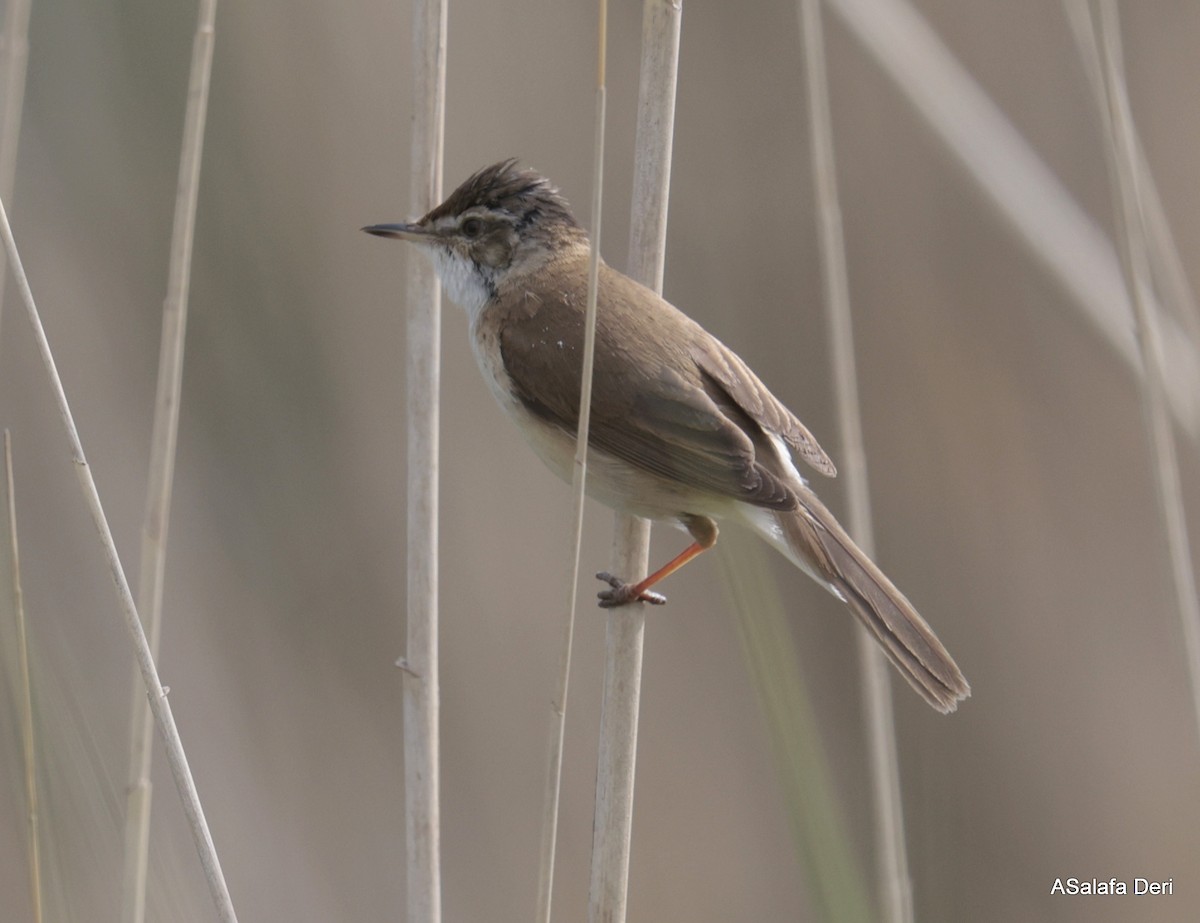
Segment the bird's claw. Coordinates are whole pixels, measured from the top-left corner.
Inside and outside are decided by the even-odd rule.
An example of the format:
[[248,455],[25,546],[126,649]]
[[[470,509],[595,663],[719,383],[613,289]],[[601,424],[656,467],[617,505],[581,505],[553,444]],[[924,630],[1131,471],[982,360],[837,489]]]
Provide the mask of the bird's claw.
[[598,594],[600,608],[613,608],[623,606],[636,601],[646,602],[655,605],[663,605],[668,601],[664,595],[650,590],[643,590],[639,593],[634,584],[630,584],[607,572],[601,572],[595,575],[600,580],[609,584],[612,589],[602,590]]

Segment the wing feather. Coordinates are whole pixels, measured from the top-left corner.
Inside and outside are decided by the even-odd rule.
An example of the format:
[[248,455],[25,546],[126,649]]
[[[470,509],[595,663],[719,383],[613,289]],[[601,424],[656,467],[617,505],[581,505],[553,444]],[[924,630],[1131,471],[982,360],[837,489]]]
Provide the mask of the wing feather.
[[[604,310],[599,313],[589,441],[593,448],[667,480],[764,507],[782,510],[795,509],[798,500],[769,449],[763,431],[779,435],[818,469],[831,474],[834,467],[806,429],[778,402],[737,356],[656,295],[616,272],[602,266]],[[583,335],[582,293],[567,290],[557,299],[541,296],[535,310],[511,309],[499,335],[503,363],[518,398],[530,412],[572,434],[577,427]],[[658,332],[655,338],[637,337],[634,332]],[[645,324],[647,310],[653,313],[654,324]]]
[[699,344],[694,356],[696,363],[709,378],[723,389],[727,395],[767,432],[778,435],[802,458],[817,471],[827,476],[836,476],[836,467],[809,430],[769,390],[745,363],[735,353],[714,337],[706,335],[706,339]]

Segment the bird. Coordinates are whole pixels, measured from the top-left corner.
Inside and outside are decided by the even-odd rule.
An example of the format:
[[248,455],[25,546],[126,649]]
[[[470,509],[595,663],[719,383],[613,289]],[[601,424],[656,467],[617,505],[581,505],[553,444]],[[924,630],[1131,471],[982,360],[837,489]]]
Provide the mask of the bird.
[[[910,602],[855,543],[814,492],[798,466],[802,463],[822,476],[836,476],[835,466],[814,436],[733,351],[661,296],[600,260],[586,486],[590,496],[613,509],[683,527],[694,540],[683,552],[642,580],[631,584],[607,572],[596,575],[609,586],[598,594],[601,607],[667,601],[653,586],[717,543],[719,520],[745,525],[845,604],[863,623],[902,676],[936,711],[951,713],[971,691],[959,667]],[[478,170],[428,213],[414,221],[366,226],[365,233],[412,242],[431,259],[447,296],[467,313],[474,357],[491,392],[550,470],[570,482],[579,412],[591,241],[560,191],[546,177],[510,158]]]

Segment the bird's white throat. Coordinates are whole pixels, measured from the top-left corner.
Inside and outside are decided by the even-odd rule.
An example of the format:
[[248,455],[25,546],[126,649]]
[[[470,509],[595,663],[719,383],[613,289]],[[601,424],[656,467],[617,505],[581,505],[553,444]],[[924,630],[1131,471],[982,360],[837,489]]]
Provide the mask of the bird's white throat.
[[451,300],[466,311],[473,325],[476,319],[489,299],[491,294],[486,282],[475,263],[452,251],[439,247],[430,247],[425,250],[432,260],[446,294]]

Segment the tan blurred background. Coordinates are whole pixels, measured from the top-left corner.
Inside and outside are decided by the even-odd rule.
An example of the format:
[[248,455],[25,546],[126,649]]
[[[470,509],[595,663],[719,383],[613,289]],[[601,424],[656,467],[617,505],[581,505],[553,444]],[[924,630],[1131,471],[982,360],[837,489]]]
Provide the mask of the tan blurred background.
[[[1187,921],[1200,915],[1200,749],[1157,519],[1137,389],[1131,375],[1000,220],[842,24],[826,13],[832,98],[879,558],[952,649],[975,691],[956,716],[942,718],[897,683],[897,719],[917,912],[920,921]],[[404,912],[400,675],[404,633],[403,247],[362,236],[360,225],[408,217],[410,41],[408,5],[371,0],[345,4],[221,4],[199,207],[161,668],[242,921],[399,920]],[[35,3],[13,226],[130,577],[136,567],[180,133],[195,11],[191,3]],[[472,362],[461,312],[449,305],[444,316],[441,527],[443,868],[445,920],[528,920],[534,904],[548,705],[556,668],[570,492],[546,473],[494,405]],[[741,353],[839,458],[817,266],[801,58],[793,3],[686,3],[684,16],[665,294]],[[795,854],[779,783],[714,561],[672,579],[647,631],[629,919],[708,922],[811,919],[812,895]],[[9,289],[0,335],[0,423],[13,430],[26,605],[31,625],[56,919],[116,918],[131,656],[27,326]],[[445,183],[510,154],[549,174],[588,219],[595,12],[591,4],[450,3]],[[922,0],[917,7],[1099,224],[1113,226],[1100,122],[1060,5]],[[1136,118],[1193,286],[1199,286],[1200,5],[1123,3],[1128,79]],[[776,566],[855,848],[870,868],[870,813],[851,622],[830,597],[780,561]],[[567,742],[557,902],[563,921],[584,919],[604,619],[586,607],[579,624]],[[641,8],[617,3],[611,11],[604,253],[625,265]],[[214,918],[162,753],[156,754],[150,918],[169,922]],[[28,920],[18,734],[9,700],[0,715],[0,896],[5,919]],[[1172,897],[1051,897],[1055,877],[1174,879]],[[607,565],[610,515],[590,508],[583,570]],[[1197,445],[1181,441],[1192,533],[1200,531]],[[679,550],[683,536],[656,529],[655,557]],[[845,510],[841,484],[821,485],[832,507]]]

